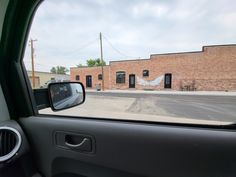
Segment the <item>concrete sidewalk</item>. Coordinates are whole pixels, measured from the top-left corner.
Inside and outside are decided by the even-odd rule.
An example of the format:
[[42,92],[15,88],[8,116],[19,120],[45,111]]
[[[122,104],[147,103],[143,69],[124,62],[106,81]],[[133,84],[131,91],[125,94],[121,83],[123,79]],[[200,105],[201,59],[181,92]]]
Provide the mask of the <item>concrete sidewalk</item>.
[[173,90],[165,91],[167,90],[163,91],[147,90],[112,90],[98,91],[90,89],[86,89],[86,92],[89,93],[111,93],[124,94],[128,93],[129,94],[149,94],[166,95],[200,95],[205,96],[203,95],[212,96],[236,96],[236,91],[232,91],[228,92],[224,91],[171,91]]

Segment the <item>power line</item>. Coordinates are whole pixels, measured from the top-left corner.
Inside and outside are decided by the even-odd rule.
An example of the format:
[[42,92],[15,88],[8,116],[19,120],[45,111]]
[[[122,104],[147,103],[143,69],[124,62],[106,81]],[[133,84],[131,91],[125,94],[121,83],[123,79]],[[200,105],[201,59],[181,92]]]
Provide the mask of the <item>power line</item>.
[[[99,38],[96,38],[96,39],[87,43],[81,47],[75,50],[74,52],[77,52],[82,50],[88,47],[89,46],[93,45],[94,43],[95,42],[99,40]],[[73,53],[72,51],[71,53]]]
[[[52,65],[50,66],[51,65],[47,65],[39,63],[33,63],[36,65],[50,67],[52,67]],[[31,64],[31,61],[24,61],[22,62],[27,63]]]
[[[78,48],[71,51],[64,52],[64,54],[59,53],[57,54],[59,55],[55,54],[52,56],[56,56],[60,55],[60,57],[68,57],[72,55],[77,52],[79,52],[88,47],[95,44],[95,42],[99,40],[99,38],[95,38],[97,39],[90,41],[86,43],[80,47],[78,47]],[[44,56],[43,58],[51,57],[49,56],[51,55],[47,56]],[[42,58],[42,56],[40,57]]]
[[125,57],[132,58],[139,58],[141,57],[136,57],[127,55],[122,52],[115,47],[114,46],[108,39],[108,38],[103,35],[103,37],[106,41],[111,47],[112,49],[121,55]]
[[69,56],[74,53],[78,52],[92,45],[97,41],[99,40],[99,38],[95,38],[97,39],[91,41],[87,43],[86,43],[80,47],[79,48],[72,50],[74,51],[67,52],[65,53],[69,54]]

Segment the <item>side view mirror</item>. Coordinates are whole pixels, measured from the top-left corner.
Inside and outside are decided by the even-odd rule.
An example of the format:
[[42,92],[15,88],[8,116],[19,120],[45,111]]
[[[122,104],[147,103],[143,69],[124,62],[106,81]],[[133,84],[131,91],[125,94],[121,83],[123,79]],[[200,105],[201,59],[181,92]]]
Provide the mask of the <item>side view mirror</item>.
[[85,90],[83,84],[79,82],[64,82],[58,83],[51,83],[48,85],[48,89],[49,99],[50,105],[53,111],[57,111],[70,108],[81,104],[85,101]]

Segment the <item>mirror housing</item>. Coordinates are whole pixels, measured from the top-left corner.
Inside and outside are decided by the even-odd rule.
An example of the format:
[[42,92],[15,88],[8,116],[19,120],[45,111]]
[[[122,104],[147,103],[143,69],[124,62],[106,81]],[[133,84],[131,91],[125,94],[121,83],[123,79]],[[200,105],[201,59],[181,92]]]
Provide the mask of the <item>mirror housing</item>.
[[50,104],[51,109],[54,111],[59,111],[61,110],[70,108],[81,104],[84,103],[85,99],[85,90],[83,84],[79,82],[58,82],[54,83],[50,83],[48,86],[48,96]]

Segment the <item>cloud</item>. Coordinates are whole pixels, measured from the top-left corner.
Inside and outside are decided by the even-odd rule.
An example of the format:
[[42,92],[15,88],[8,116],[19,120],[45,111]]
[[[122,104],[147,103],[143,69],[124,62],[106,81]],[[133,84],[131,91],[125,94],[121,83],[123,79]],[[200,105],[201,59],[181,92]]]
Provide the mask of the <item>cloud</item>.
[[236,24],[235,26],[236,22],[236,12],[228,12],[230,13],[220,14],[217,19],[222,26],[226,28],[232,29],[236,29]]
[[138,18],[147,16],[150,17],[155,17],[159,18],[165,15],[168,11],[168,7],[162,4],[154,3],[153,3],[146,1],[145,3],[145,1],[134,5],[132,8],[132,12],[134,15],[134,16]]
[[[100,58],[99,37],[101,31],[108,40],[104,38],[103,42],[104,48],[104,57],[106,61],[115,60],[137,58],[148,58],[150,54],[159,53],[185,51],[201,50],[202,45],[219,44],[236,43],[236,0],[215,0],[214,2],[206,0],[139,0],[134,0],[130,1],[122,0],[118,1],[112,0],[47,0],[42,3],[37,12],[29,36],[39,40],[35,43],[36,63],[36,70],[49,71],[52,66],[59,65],[70,67],[80,63],[85,64],[88,58]],[[30,48],[27,47],[25,58],[27,68],[30,69]]]

